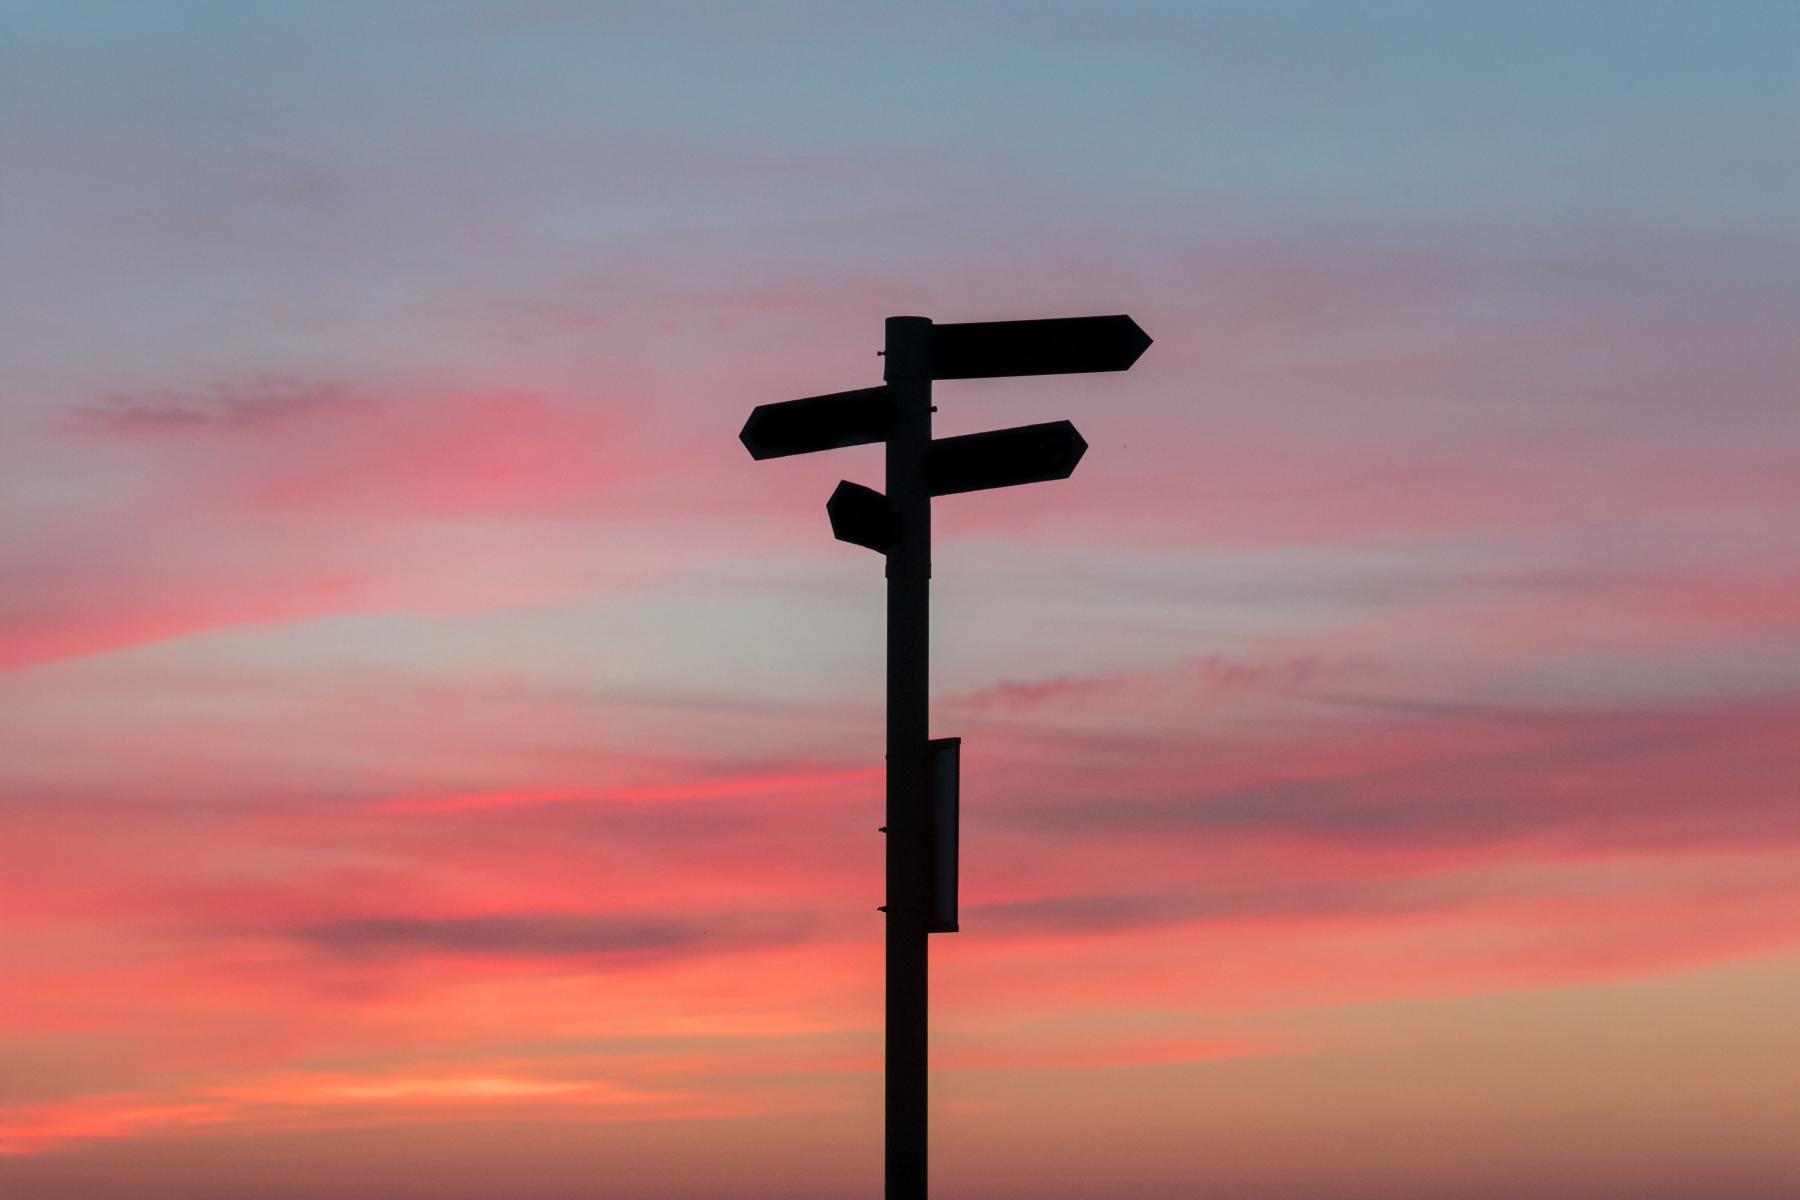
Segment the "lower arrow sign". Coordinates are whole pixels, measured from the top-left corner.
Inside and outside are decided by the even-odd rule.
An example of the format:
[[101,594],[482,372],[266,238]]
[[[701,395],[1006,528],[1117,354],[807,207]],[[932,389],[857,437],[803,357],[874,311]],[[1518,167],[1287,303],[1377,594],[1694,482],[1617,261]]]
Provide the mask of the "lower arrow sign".
[[841,481],[826,505],[834,536],[839,540],[886,553],[892,542],[893,516],[886,497],[878,491],[847,481]]
[[934,496],[1066,478],[1071,475],[1088,446],[1071,422],[1065,420],[934,440],[931,444],[928,470],[931,492]]

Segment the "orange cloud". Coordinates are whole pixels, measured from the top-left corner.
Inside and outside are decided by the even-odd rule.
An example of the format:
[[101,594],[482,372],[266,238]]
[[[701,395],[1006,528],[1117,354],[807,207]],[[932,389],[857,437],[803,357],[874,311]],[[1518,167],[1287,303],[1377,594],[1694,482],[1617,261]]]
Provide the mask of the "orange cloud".
[[124,1138],[179,1129],[228,1123],[234,1114],[231,1105],[209,1101],[162,1103],[120,1096],[92,1096],[52,1105],[0,1107],[0,1157],[41,1154],[58,1150],[71,1143],[95,1140]]
[[170,1135],[224,1127],[237,1134],[275,1129],[348,1127],[447,1119],[476,1120],[528,1113],[532,1119],[587,1123],[746,1115],[760,1109],[757,1100],[635,1090],[602,1080],[536,1077],[514,1073],[472,1073],[467,1070],[366,1075],[303,1073],[255,1077],[236,1082],[199,1086],[170,1099],[119,1095],[92,1095],[46,1104],[0,1108],[0,1156],[26,1156],[56,1152],[84,1142]]

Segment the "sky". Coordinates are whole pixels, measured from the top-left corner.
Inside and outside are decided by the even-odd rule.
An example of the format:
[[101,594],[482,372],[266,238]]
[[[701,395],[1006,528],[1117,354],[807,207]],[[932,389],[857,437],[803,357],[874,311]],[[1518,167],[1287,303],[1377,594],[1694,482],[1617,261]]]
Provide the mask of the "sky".
[[754,463],[735,436],[753,405],[877,384],[885,316],[967,321],[1130,312],[1156,341],[1129,373],[939,384],[939,434],[1070,418],[1092,446],[1071,480],[946,498],[935,505],[932,733],[963,738],[962,933],[933,938],[933,1194],[948,1200],[1235,1197],[1245,1200],[1790,1200],[1800,1189],[1800,445],[1800,8],[1788,3],[575,3],[0,2],[0,1194],[11,1200],[526,1200],[876,1197],[881,1177],[882,570],[875,554],[831,540],[823,503],[840,478],[881,486],[878,446]]

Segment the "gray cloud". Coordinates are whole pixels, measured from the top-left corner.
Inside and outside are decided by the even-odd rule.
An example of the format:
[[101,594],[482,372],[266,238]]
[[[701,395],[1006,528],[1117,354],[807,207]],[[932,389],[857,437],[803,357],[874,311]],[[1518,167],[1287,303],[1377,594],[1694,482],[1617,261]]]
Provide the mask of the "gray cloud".
[[963,920],[968,927],[990,929],[1000,934],[1066,933],[1106,933],[1180,923],[1303,919],[1352,918],[1434,911],[1469,903],[1503,891],[1494,881],[1469,876],[1414,880],[1373,880],[1330,885],[1211,888],[1179,893],[1102,894],[1040,898],[977,906],[964,911]]
[[803,914],[735,914],[713,918],[655,918],[557,914],[506,914],[470,917],[367,917],[310,925],[290,930],[289,937],[315,948],[344,957],[415,955],[539,958],[659,959],[718,953],[801,941],[815,923]]
[[[1613,906],[1645,896],[1665,896],[1684,887],[1680,875],[1655,866],[1636,873],[1598,872],[1585,863],[1564,868],[1536,866],[1523,870],[1505,866],[1410,876],[1285,885],[1278,882],[1243,884],[1198,883],[1181,891],[1051,896],[967,907],[962,912],[963,927],[1004,936],[1111,933],[1176,924],[1231,924],[1256,922],[1362,920],[1442,913],[1498,901],[1528,899],[1535,904],[1548,899],[1599,900]],[[1733,883],[1747,895],[1767,894],[1773,879],[1752,869]],[[1709,895],[1718,896],[1731,892],[1709,884]],[[1774,885],[1789,894],[1792,881],[1784,879]]]
[[239,433],[264,429],[319,411],[342,407],[351,401],[347,392],[338,384],[270,376],[255,376],[191,388],[161,388],[137,392],[109,394],[73,407],[67,414],[66,427],[81,433],[126,436],[159,436],[206,432]]
[[[1288,764],[1270,762],[1268,782],[1215,791],[1205,790],[1205,762],[1194,762],[1192,789],[1179,788],[1186,749],[1170,742],[1145,756],[1138,786],[1128,765],[1118,770],[1115,798],[1089,796],[1023,799],[987,809],[985,822],[1021,833],[1099,837],[1286,837],[1383,848],[1450,849],[1532,841],[1561,845],[1660,848],[1750,846],[1800,838],[1800,810],[1793,784],[1800,757],[1792,737],[1795,699],[1631,712],[1520,711],[1480,706],[1370,702],[1369,708],[1431,724],[1460,723],[1479,728],[1478,752],[1460,738],[1443,744],[1423,739],[1413,762],[1395,757],[1372,770],[1332,769],[1333,750],[1302,779],[1280,779]],[[1290,768],[1297,774],[1309,771],[1308,755],[1301,751]]]

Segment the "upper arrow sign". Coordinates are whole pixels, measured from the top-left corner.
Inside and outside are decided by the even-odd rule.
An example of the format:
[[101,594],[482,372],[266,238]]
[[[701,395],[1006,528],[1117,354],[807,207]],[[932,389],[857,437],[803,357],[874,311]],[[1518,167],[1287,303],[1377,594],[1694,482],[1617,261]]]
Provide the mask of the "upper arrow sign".
[[756,460],[785,456],[881,441],[886,437],[889,423],[889,401],[886,387],[875,387],[757,406],[740,433],[740,440]]
[[1065,420],[933,440],[930,445],[928,468],[930,491],[934,496],[1066,478],[1070,476],[1088,446],[1070,421]]
[[1014,321],[940,324],[931,327],[931,378],[953,379],[1126,370],[1131,367],[1153,340],[1127,315]]

